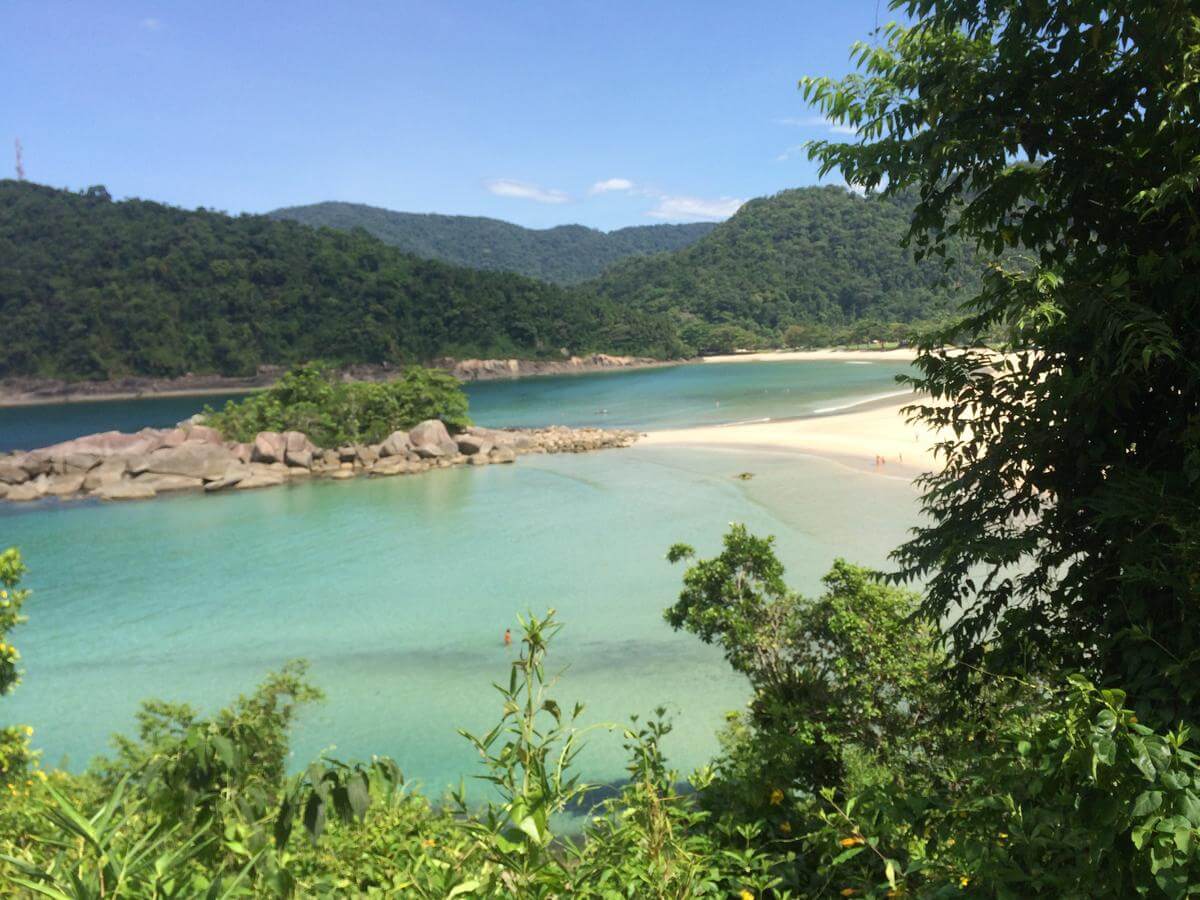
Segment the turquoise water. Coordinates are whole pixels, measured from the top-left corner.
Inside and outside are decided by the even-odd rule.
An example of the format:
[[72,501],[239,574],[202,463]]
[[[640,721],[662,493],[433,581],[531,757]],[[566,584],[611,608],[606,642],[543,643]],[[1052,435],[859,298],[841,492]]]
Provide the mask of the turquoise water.
[[[473,419],[484,426],[596,425],[645,429],[721,423],[768,417],[775,418],[810,414],[852,398],[883,394],[899,389],[894,380],[901,368],[891,363],[834,362],[820,361],[689,365],[582,376],[553,376],[467,385]],[[0,452],[45,446],[83,434],[111,430],[135,431],[143,427],[169,427],[209,405],[221,406],[227,397],[160,397],[143,399],[0,408]]]
[[93,401],[65,404],[53,404],[0,408],[0,452],[22,449],[27,450],[46,446],[86,434],[115,430],[133,432],[145,427],[169,427],[201,410],[205,404],[222,405],[227,397],[156,397],[134,400],[110,401]]
[[806,361],[800,362],[734,363],[691,365],[584,376],[560,376],[474,384],[469,387],[472,416],[482,424],[499,426],[584,425],[654,429],[809,415],[867,397],[884,395],[901,390],[894,377],[906,369],[893,363]]
[[[419,477],[311,483],[217,497],[187,496],[132,504],[60,503],[0,508],[0,545],[19,544],[30,567],[30,622],[14,635],[25,660],[26,680],[3,704],[4,720],[30,723],[48,761],[80,766],[103,749],[111,732],[131,730],[138,701],[151,695],[211,708],[246,690],[289,658],[306,657],[328,700],[303,714],[293,745],[297,765],[326,749],[343,758],[385,753],[435,793],[477,770],[475,758],[457,728],[486,729],[499,715],[499,702],[490,682],[506,677],[509,655],[499,637],[520,612],[555,607],[565,625],[550,664],[567,667],[557,694],[562,701],[585,700],[589,722],[619,722],[664,703],[677,721],[667,747],[674,763],[686,769],[710,758],[723,713],[744,704],[747,685],[729,670],[716,650],[666,627],[660,612],[678,594],[680,571],[664,562],[666,548],[681,539],[710,554],[731,520],[776,536],[793,585],[811,592],[835,555],[880,565],[915,516],[914,491],[905,481],[797,454],[635,447],[626,451],[522,458],[517,465],[437,471]],[[623,774],[619,734],[597,734],[582,762],[588,778],[609,779]],[[779,363],[735,366],[746,396],[730,405],[762,409],[760,382],[775,385]],[[671,374],[672,370],[596,377],[604,385],[563,387],[546,378],[548,394],[571,390],[580,410],[620,380]],[[878,385],[864,382],[835,394],[842,401],[874,393]],[[805,393],[803,369],[793,371],[793,393]],[[565,400],[554,399],[545,414],[557,414]]]

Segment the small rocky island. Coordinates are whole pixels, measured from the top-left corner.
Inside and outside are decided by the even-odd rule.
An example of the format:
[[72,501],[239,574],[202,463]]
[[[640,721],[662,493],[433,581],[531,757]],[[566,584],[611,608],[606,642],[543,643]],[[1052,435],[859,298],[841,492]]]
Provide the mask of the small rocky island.
[[637,438],[637,432],[554,426],[549,428],[501,430],[471,426],[453,435],[439,419],[426,420],[407,431],[395,431],[379,444],[352,444],[322,450],[300,431],[259,432],[251,442],[226,441],[220,431],[204,424],[201,416],[171,429],[144,429],[136,433],[108,432],[90,435],[37,450],[0,455],[0,500],[31,501],[47,497],[117,500],[148,499],[162,493],[190,490],[210,493],[275,486],[300,478],[348,479],[360,476],[399,476],[455,466],[513,463],[518,455],[530,453],[575,453],[631,445]]

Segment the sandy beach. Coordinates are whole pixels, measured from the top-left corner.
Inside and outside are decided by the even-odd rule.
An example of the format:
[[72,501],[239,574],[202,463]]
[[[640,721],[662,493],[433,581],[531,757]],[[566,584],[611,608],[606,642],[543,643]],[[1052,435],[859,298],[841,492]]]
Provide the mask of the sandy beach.
[[803,351],[766,351],[749,353],[705,356],[700,360],[704,363],[815,361],[870,362],[911,362],[917,357],[917,351],[913,348],[899,348],[891,350],[856,350],[822,349]]
[[[638,445],[699,447],[730,451],[743,450],[788,452],[826,457],[850,466],[894,476],[912,477],[936,469],[940,464],[932,451],[936,440],[933,433],[921,426],[908,423],[900,409],[914,402],[916,394],[907,394],[865,403],[841,413],[803,418],[754,423],[689,428],[648,432],[640,440]],[[876,465],[876,456],[882,457],[884,463]]]

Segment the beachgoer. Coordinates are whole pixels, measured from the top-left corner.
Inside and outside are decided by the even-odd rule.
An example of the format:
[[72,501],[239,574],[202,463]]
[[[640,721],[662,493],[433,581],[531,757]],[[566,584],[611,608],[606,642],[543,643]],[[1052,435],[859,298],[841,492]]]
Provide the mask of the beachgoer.
[[511,630],[506,628],[504,633],[503,640],[504,646],[510,646],[512,642]]

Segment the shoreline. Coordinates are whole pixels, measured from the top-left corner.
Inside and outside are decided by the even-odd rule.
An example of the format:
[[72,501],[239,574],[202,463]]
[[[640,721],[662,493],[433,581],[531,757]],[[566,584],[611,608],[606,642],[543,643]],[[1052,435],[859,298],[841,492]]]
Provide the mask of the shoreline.
[[[717,363],[753,362],[836,361],[851,363],[878,362],[911,362],[916,356],[916,350],[905,348],[893,350],[857,350],[763,351],[751,353],[707,356],[676,360],[658,360],[642,357],[621,357],[602,354],[558,360],[477,359],[457,360],[437,359],[432,365],[450,372],[464,383],[562,375],[578,375]],[[178,397],[217,397],[248,393],[269,388],[286,369],[282,367],[264,367],[258,375],[242,377],[207,375],[172,378],[136,377],[100,382],[67,382],[60,379],[19,378],[0,383],[0,408]],[[379,366],[352,366],[342,370],[345,376],[361,380],[382,380],[400,373],[398,368]]]
[[[0,382],[0,408],[182,397],[216,397],[250,393],[270,388],[285,371],[285,367],[264,367],[257,375],[241,377],[209,375],[162,378],[135,376],[117,380],[90,382],[67,382],[60,379],[19,378]],[[696,360],[660,360],[638,357],[623,357],[595,354],[588,357],[574,357],[564,360],[448,360],[436,360],[429,366],[450,372],[463,383],[561,375],[578,375],[667,367],[690,363]],[[401,367],[356,365],[342,369],[342,376],[352,380],[381,381],[398,376],[403,371]]]
[[900,348],[889,350],[845,350],[834,348],[811,350],[774,350],[706,356],[699,358],[698,362],[707,363],[814,361],[872,362],[913,362],[918,355],[916,348]]
[[[676,447],[725,451],[790,453],[826,458],[863,471],[882,475],[914,477],[939,469],[942,463],[933,451],[938,437],[925,426],[907,423],[899,410],[919,400],[919,394],[906,392],[899,396],[894,395],[863,401],[849,409],[821,414],[759,422],[704,426],[642,432],[638,447]],[[883,458],[882,466],[875,463],[876,456]]]

